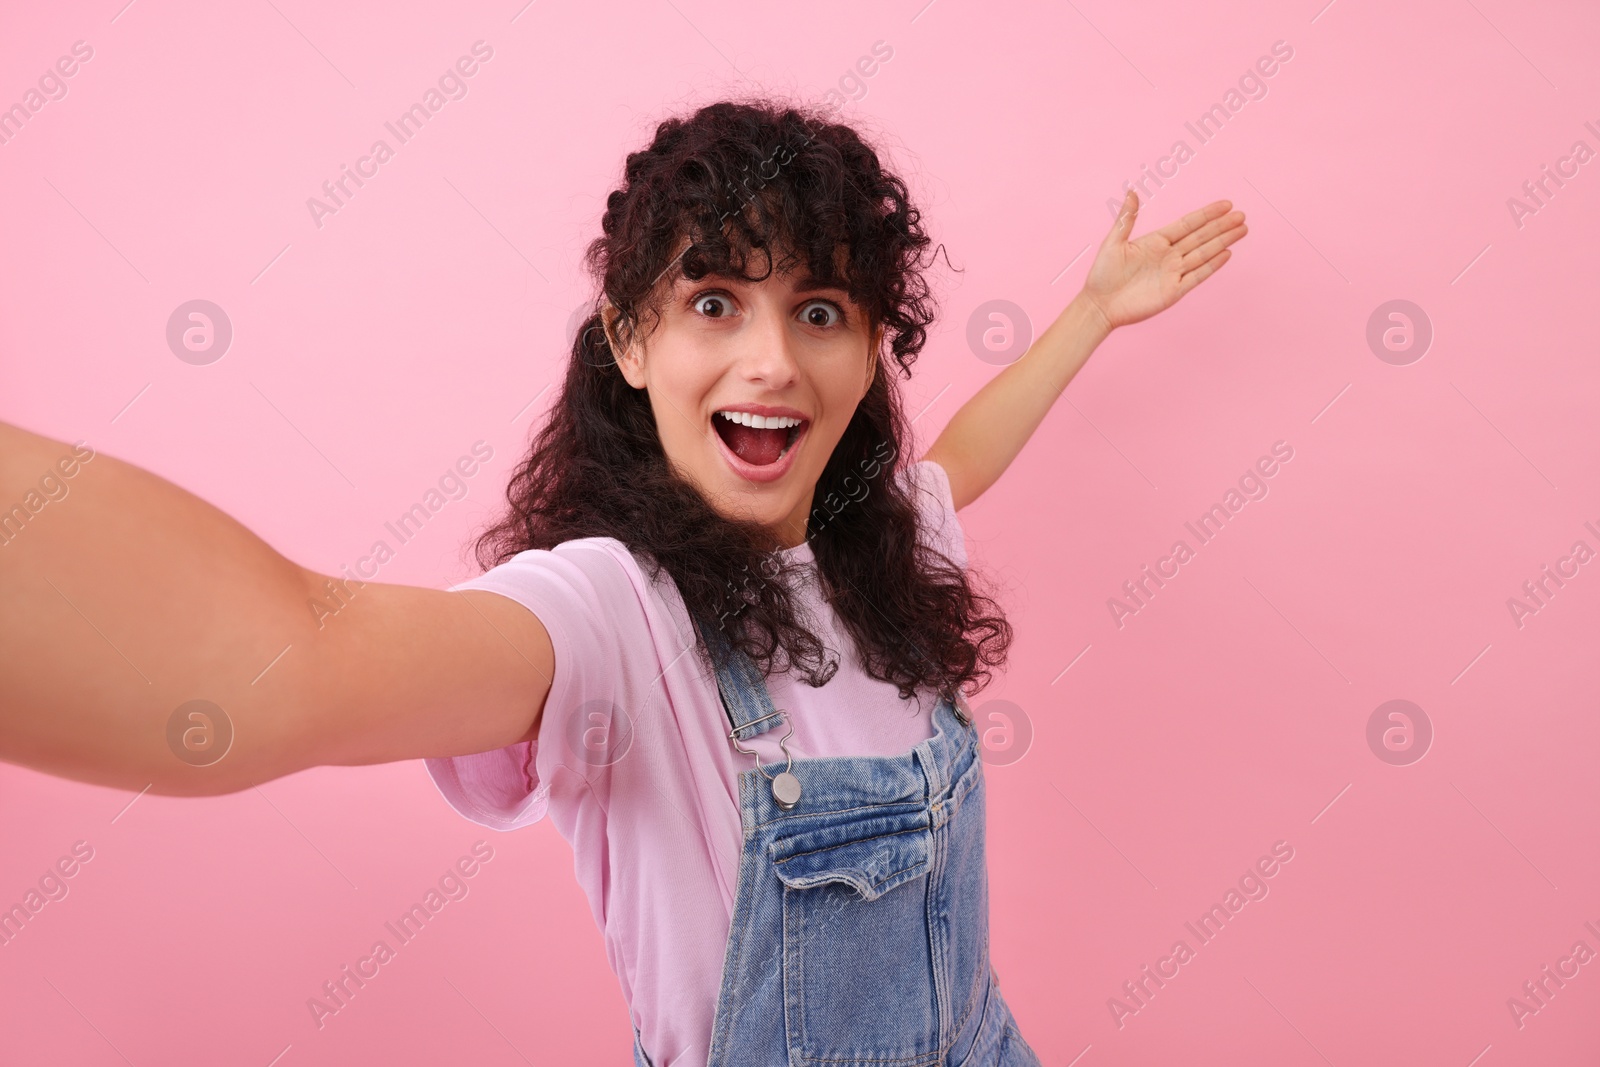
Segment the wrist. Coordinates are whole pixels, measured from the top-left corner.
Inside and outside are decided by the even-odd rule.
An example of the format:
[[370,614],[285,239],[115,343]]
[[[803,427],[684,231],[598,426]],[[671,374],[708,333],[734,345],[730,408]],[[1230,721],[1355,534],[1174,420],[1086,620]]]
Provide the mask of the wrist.
[[1074,315],[1081,327],[1089,331],[1102,340],[1115,329],[1109,317],[1099,303],[1089,296],[1084,291],[1080,291],[1069,304],[1065,313]]

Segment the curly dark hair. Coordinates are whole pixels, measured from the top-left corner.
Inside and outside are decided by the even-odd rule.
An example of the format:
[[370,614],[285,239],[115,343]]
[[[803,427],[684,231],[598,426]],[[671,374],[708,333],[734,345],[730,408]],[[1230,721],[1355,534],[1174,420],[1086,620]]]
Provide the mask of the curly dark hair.
[[[746,273],[752,259],[784,272],[802,257],[814,278],[844,289],[886,338],[893,359],[907,379],[936,312],[920,258],[930,242],[904,184],[852,128],[811,107],[763,99],[717,102],[659,124],[649,148],[627,155],[622,187],[608,194],[601,235],[589,245],[584,262],[617,316],[610,327],[618,345],[649,333],[679,272],[694,281],[714,272],[756,283],[768,275]],[[585,537],[612,537],[626,545],[654,579],[670,574],[699,633],[698,648],[707,665],[723,658],[722,641],[706,641],[706,628],[723,633],[768,673],[802,667],[809,685],[825,684],[839,663],[797,614],[790,579],[809,580],[808,569],[780,555],[777,535],[752,521],[726,519],[667,464],[646,392],[630,387],[617,367],[598,301],[574,337],[562,391],[507,488],[508,513],[477,539],[476,560],[487,569],[525,550]],[[874,377],[817,483],[806,531],[823,591],[856,646],[862,667],[870,676],[896,685],[905,700],[924,687],[953,699],[959,687],[976,692],[1005,661],[1012,630],[996,602],[974,590],[968,574],[918,536],[916,504],[898,478],[910,430],[880,349]]]

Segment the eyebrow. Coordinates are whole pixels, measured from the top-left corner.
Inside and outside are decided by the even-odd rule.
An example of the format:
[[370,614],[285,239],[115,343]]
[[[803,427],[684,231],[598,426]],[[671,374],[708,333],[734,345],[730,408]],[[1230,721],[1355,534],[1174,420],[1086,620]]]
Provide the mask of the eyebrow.
[[[808,273],[798,278],[794,283],[796,292],[805,293],[820,291],[836,291],[848,295],[848,290],[845,286],[819,280]],[[696,281],[692,281],[682,274],[677,275],[676,284],[682,286],[692,286],[701,284],[710,279],[715,279],[743,284],[752,284],[746,279],[722,272],[713,271]]]

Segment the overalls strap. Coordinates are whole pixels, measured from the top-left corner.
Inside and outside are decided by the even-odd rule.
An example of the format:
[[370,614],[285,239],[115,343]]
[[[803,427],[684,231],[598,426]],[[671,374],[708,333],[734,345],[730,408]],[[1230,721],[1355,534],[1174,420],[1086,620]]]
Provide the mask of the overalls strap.
[[725,713],[732,728],[729,736],[737,741],[746,741],[779,725],[784,715],[772,706],[763,677],[747,656],[737,653],[722,628],[696,621],[697,629],[715,657],[720,653],[727,666],[717,671],[717,683]]

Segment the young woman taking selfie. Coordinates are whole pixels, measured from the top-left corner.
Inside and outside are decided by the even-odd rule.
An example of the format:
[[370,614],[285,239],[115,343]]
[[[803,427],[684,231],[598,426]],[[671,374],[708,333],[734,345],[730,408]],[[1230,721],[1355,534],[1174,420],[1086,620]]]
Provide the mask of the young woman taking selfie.
[[[906,186],[852,128],[815,109],[759,100],[718,103],[660,124],[649,146],[629,154],[587,257],[599,295],[573,343],[559,397],[508,484],[506,512],[476,543],[484,574],[445,591],[324,576],[293,563],[214,507],[143,469],[0,422],[0,607],[0,758],[62,777],[186,797],[229,793],[307,768],[421,758],[448,802],[471,821],[506,831],[550,816],[567,842],[634,1022],[637,1065],[1036,1065],[990,966],[983,765],[967,701],[1003,663],[1012,632],[998,605],[974,588],[956,513],[994,484],[1107,333],[1160,312],[1221,267],[1247,229],[1223,200],[1130,242],[1139,200],[1130,191],[1077,296],[1024,355],[987,382],[918,458],[899,396],[936,313],[923,273],[935,258]],[[46,508],[38,485],[73,465],[71,497]],[[342,605],[334,619],[307,609],[332,591]],[[217,743],[227,737],[221,758],[194,758],[185,750]]]

